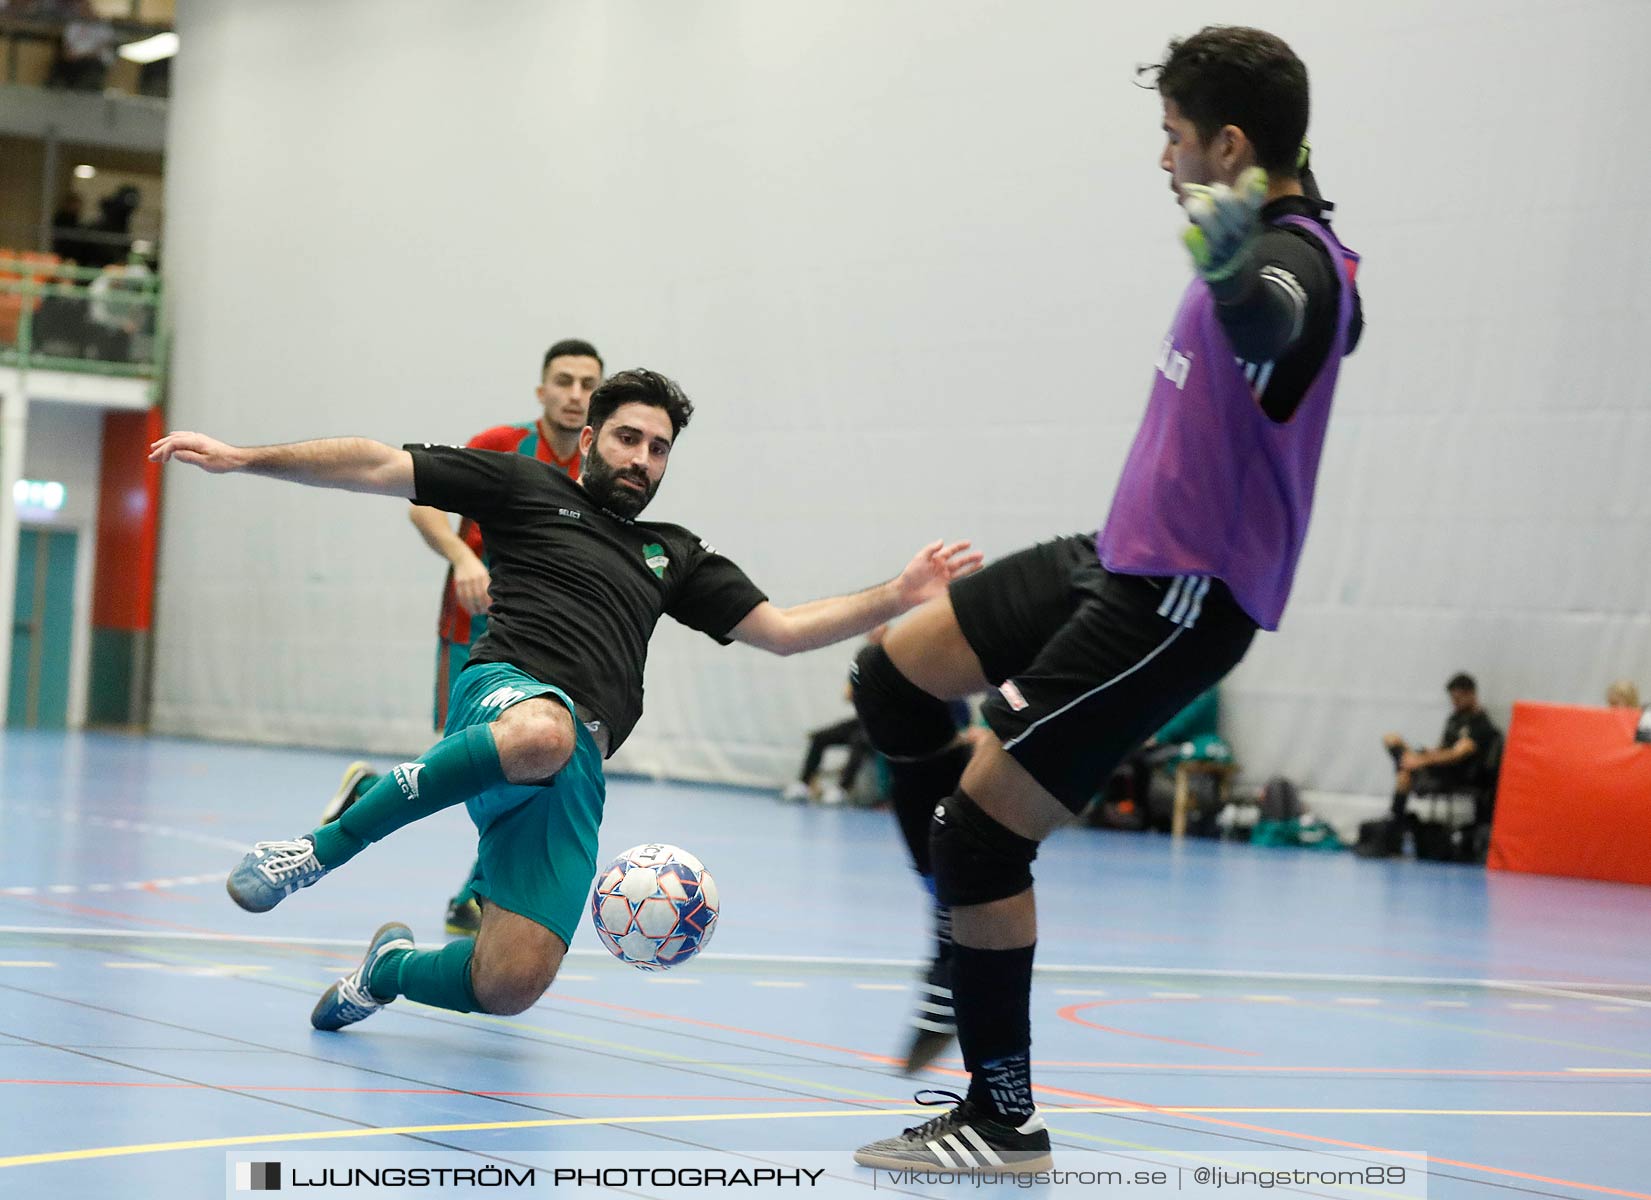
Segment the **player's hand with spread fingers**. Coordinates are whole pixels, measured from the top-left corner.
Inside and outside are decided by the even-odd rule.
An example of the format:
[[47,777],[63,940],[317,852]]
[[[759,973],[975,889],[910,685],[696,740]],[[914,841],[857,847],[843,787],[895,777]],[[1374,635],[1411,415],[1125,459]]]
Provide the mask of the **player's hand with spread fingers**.
[[921,549],[895,581],[895,588],[903,606],[911,609],[944,592],[950,581],[978,570],[984,558],[983,552],[971,550],[969,540],[948,544],[938,539]]
[[1259,213],[1265,202],[1268,186],[1268,174],[1258,166],[1244,170],[1232,186],[1218,183],[1213,185],[1181,184],[1182,205],[1192,225],[1182,235],[1197,269],[1206,281],[1213,283],[1229,278],[1244,266],[1250,246],[1260,230]]
[[169,433],[152,444],[148,457],[151,462],[164,463],[172,460],[197,466],[210,473],[228,473],[245,466],[245,456],[242,449],[196,432],[179,431]]

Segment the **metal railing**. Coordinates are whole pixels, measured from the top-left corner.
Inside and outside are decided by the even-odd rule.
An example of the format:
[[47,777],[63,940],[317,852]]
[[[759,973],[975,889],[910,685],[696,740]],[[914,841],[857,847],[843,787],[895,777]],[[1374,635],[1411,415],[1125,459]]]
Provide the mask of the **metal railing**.
[[162,281],[145,266],[132,264],[97,269],[62,264],[51,255],[0,251],[0,366],[31,370],[51,370],[150,379],[158,399],[166,360],[167,332],[162,321]]

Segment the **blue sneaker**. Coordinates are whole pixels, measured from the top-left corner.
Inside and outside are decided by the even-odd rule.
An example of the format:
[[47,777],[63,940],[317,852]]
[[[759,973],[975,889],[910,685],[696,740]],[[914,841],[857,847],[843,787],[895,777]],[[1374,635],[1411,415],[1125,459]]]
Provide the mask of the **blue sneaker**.
[[414,949],[413,935],[408,927],[398,922],[383,924],[376,932],[359,967],[329,987],[318,1001],[311,1014],[311,1024],[317,1030],[336,1031],[367,1018],[391,1001],[380,1001],[367,989],[373,968],[387,952]]
[[256,843],[226,879],[226,890],[237,905],[250,912],[264,912],[274,908],[286,896],[321,879],[329,870],[315,858],[313,836],[306,834],[295,840]]

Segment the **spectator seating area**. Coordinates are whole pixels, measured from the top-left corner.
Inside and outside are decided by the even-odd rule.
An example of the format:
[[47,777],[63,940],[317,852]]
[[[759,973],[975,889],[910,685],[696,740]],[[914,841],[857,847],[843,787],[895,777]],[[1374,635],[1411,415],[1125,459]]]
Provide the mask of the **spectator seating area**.
[[0,249],[0,365],[146,377],[155,376],[164,356],[159,331],[160,284],[147,267],[122,264],[100,269],[79,267],[51,253]]

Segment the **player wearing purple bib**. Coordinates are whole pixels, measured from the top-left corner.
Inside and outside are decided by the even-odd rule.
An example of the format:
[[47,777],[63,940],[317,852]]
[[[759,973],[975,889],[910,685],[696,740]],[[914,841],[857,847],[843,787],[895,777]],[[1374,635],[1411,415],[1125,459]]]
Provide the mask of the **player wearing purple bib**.
[[[1040,842],[1081,810],[1125,755],[1239,662],[1258,629],[1277,629],[1308,528],[1318,465],[1340,365],[1362,330],[1353,256],[1333,234],[1305,158],[1309,89],[1305,67],[1284,42],[1258,29],[1211,27],[1171,46],[1157,73],[1166,143],[1160,162],[1190,222],[1185,238],[1197,268],[1158,352],[1146,412],[1101,531],[1056,539],[1009,556],[952,586],[858,656],[853,672],[856,705],[872,743],[890,759],[894,804],[914,860],[934,894],[937,946],[918,1010],[908,1069],[931,1062],[955,1033],[971,1080],[966,1094],[938,1118],[856,1152],[862,1165],[956,1170],[1040,1169],[1050,1163],[1050,1141],[1031,1096],[1029,1007],[1036,928],[1031,867]],[[945,701],[990,687],[983,713],[991,731],[971,751],[957,740]]]

